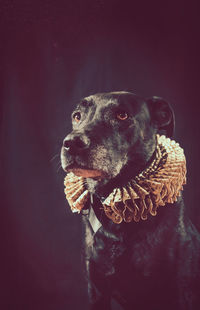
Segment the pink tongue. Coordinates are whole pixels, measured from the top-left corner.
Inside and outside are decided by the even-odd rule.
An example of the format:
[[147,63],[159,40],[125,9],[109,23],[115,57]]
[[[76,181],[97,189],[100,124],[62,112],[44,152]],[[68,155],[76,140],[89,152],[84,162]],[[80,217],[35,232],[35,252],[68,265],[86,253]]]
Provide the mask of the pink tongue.
[[68,169],[72,172],[77,176],[87,178],[91,178],[102,177],[104,176],[103,172],[99,171],[100,170],[84,169],[79,168],[75,168],[73,169]]

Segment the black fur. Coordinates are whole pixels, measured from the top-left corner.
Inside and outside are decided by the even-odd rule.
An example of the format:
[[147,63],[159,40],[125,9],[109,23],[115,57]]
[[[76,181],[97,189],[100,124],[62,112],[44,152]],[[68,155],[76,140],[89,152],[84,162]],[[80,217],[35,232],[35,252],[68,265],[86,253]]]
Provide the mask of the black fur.
[[[158,208],[157,217],[149,216],[148,221],[115,224],[106,217],[102,209],[101,199],[109,194],[116,187],[121,186],[140,172],[151,162],[155,149],[155,137],[157,133],[164,134],[171,137],[174,129],[174,114],[168,103],[161,98],[155,97],[146,100],[128,92],[114,92],[93,95],[82,100],[72,115],[73,131],[65,138],[61,153],[62,166],[66,171],[78,168],[100,170],[104,173],[102,178],[87,178],[87,186],[93,198],[92,208],[102,225],[95,234],[88,219],[88,215],[83,215],[85,260],[88,282],[90,309],[95,310],[101,309],[106,310],[111,309],[110,302],[112,297],[116,299],[123,309],[173,310],[195,310],[200,309],[200,258],[200,238],[194,226],[184,215],[184,205],[181,197],[177,203]],[[126,120],[121,120],[116,117],[121,113],[127,116]]]

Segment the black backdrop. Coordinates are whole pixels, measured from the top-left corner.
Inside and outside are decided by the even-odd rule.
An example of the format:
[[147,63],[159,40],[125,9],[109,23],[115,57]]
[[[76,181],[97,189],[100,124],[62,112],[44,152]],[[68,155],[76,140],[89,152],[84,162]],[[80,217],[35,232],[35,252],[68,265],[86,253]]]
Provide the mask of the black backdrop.
[[136,93],[145,96],[159,95],[168,100],[174,107],[176,118],[176,130],[175,137],[185,149],[188,162],[188,184],[184,191],[188,214],[196,225],[200,229],[200,214],[198,202],[199,186],[198,181],[199,169],[199,36],[198,8],[196,2],[172,1],[124,1],[112,0],[58,1],[54,0],[34,1],[6,0],[0,2],[0,39],[1,106],[0,110],[1,132],[1,213],[0,217],[1,221],[1,296],[2,309],[24,309],[29,310],[51,309],[56,310],[87,309],[86,287],[81,273],[80,256],[81,239],[80,218],[69,211],[63,192],[63,182],[64,174],[59,164],[59,153],[63,138],[70,129],[69,117],[73,104],[81,97],[95,92],[117,90],[131,90]]

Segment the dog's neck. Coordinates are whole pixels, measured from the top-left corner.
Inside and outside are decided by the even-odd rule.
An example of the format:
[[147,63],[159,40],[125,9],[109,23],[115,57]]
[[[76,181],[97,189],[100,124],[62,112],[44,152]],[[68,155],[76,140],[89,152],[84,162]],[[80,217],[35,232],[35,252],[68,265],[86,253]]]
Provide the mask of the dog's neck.
[[[115,223],[118,224],[122,222],[129,222],[133,221],[146,220],[149,214],[153,216],[157,214],[158,207],[174,203],[180,195],[183,186],[186,182],[186,162],[183,150],[178,143],[163,136],[157,136],[157,144],[154,158],[149,166],[138,175],[132,179],[127,181],[125,185],[121,187],[116,187],[106,198],[100,197],[101,202],[106,216]],[[89,191],[85,187],[85,179],[81,177],[77,177],[72,172],[65,177],[65,191],[67,199],[73,212],[80,212],[88,203],[90,195]]]

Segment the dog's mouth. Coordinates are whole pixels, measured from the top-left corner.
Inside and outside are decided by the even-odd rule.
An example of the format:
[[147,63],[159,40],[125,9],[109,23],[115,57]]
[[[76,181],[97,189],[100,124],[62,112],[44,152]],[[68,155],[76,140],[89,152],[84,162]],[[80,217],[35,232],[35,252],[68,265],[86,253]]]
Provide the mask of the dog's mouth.
[[82,167],[71,165],[63,169],[67,172],[73,172],[74,174],[75,175],[79,177],[90,178],[98,180],[104,179],[104,178],[108,177],[106,173],[105,172],[101,170],[88,168],[86,167]]

